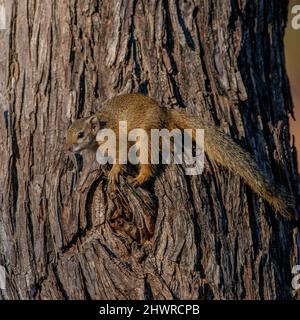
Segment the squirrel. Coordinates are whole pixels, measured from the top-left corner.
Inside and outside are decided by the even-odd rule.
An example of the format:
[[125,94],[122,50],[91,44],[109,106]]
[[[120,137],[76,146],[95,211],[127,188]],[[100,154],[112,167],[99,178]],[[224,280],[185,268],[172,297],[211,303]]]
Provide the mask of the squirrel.
[[[292,217],[290,210],[293,205],[292,198],[287,195],[282,187],[275,185],[274,181],[260,169],[251,155],[241,147],[228,135],[216,126],[205,123],[203,120],[196,116],[188,115],[185,110],[179,110],[163,108],[153,99],[144,95],[137,93],[132,93],[117,96],[106,102],[97,113],[91,116],[75,120],[67,131],[65,148],[74,152],[79,152],[85,149],[89,149],[96,152],[100,144],[96,140],[96,135],[101,128],[114,129],[118,143],[118,131],[119,121],[127,121],[128,131],[135,128],[143,128],[149,135],[150,129],[166,129],[170,130],[177,129],[204,129],[205,134],[204,145],[204,150],[208,157],[218,163],[239,175],[250,188],[269,203],[277,213],[290,220]],[[139,186],[145,182],[154,175],[154,164],[140,164],[138,175],[130,181],[135,186]],[[123,165],[117,162],[112,165],[108,178],[111,183],[118,182],[118,178]],[[118,158],[118,151],[115,157]]]

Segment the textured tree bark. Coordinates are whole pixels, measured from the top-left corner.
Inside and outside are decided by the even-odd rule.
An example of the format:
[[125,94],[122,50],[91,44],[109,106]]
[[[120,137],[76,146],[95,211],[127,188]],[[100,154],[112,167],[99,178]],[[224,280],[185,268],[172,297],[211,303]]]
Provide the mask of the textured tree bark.
[[220,126],[254,156],[260,166],[298,198],[299,193],[295,151],[290,145],[288,118],[292,105],[284,61],[283,38],[288,5],[282,0],[224,0],[175,1],[149,0],[139,1],[59,0],[55,1],[29,0],[24,1],[6,0],[7,30],[0,31],[0,101],[1,105],[0,180],[1,189],[0,238],[0,263],[7,271],[7,289],[0,291],[1,299],[276,299],[293,298],[291,267],[299,262],[299,228],[275,216],[271,209],[246,186],[237,175],[206,159],[204,173],[200,176],[187,177],[180,165],[162,168],[157,176],[143,188],[134,189],[122,180],[121,186],[113,190],[107,186],[106,168],[100,169],[91,154],[85,153],[77,168],[63,150],[64,135],[72,120],[96,111],[105,100],[121,93],[140,91],[158,100],[162,106],[180,106]]

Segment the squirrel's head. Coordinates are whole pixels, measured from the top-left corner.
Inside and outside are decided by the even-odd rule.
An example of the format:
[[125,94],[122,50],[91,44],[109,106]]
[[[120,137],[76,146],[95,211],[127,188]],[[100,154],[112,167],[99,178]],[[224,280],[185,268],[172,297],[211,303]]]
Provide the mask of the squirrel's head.
[[66,149],[75,152],[79,152],[85,149],[91,149],[93,150],[97,148],[96,137],[97,133],[100,128],[100,122],[96,115],[92,115],[92,116],[80,119],[74,121],[70,127],[67,132],[65,147]]

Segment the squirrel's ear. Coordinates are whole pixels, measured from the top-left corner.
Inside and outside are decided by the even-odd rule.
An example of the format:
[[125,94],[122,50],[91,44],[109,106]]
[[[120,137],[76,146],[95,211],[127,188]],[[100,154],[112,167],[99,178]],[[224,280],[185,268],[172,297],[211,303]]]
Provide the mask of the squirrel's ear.
[[90,117],[87,120],[87,122],[90,124],[92,131],[96,133],[100,128],[100,124],[99,120],[96,115],[94,115]]

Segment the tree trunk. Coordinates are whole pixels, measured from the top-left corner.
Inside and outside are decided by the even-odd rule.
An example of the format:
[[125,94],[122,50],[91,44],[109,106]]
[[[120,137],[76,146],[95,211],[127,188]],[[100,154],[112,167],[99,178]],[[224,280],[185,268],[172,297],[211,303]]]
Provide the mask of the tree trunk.
[[217,124],[253,155],[260,166],[297,198],[299,193],[295,151],[290,145],[288,114],[293,111],[284,60],[283,39],[288,3],[280,0],[200,0],[196,1],[132,0],[103,1],[51,0],[6,1],[7,29],[0,31],[0,97],[1,109],[0,180],[1,184],[0,243],[0,265],[4,265],[7,275],[7,289],[0,291],[1,299],[289,299],[293,296],[291,267],[299,262],[299,229],[275,215],[269,206],[252,192],[236,174],[206,159],[204,173],[199,176],[186,176],[181,166],[163,167],[152,181],[142,188],[132,188],[122,179],[120,187],[113,190],[107,185],[106,168],[100,168],[89,152],[77,159],[78,169],[63,151],[65,132],[75,118],[86,116],[99,109],[103,102],[117,94],[140,91],[156,99],[163,106],[180,106],[195,114],[202,114],[206,120]]

